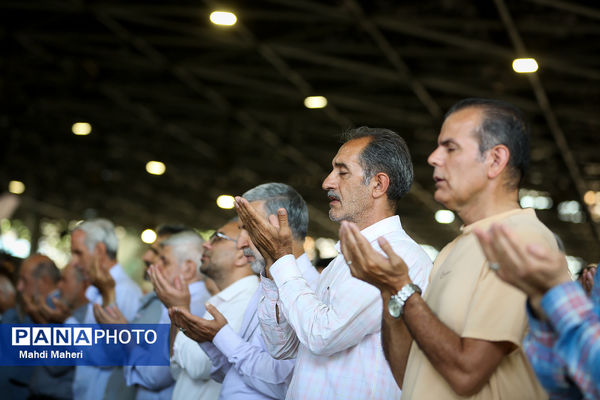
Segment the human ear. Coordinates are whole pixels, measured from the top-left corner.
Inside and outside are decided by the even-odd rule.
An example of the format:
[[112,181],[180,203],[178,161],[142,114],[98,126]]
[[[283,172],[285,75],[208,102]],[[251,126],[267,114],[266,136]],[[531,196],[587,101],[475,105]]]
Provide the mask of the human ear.
[[488,171],[488,177],[493,179],[500,175],[505,170],[510,158],[510,152],[505,145],[497,145],[489,150],[488,155],[488,160],[489,164]]
[[372,179],[373,188],[372,189],[372,195],[375,199],[381,197],[386,194],[389,187],[390,181],[389,176],[382,172],[378,172]]

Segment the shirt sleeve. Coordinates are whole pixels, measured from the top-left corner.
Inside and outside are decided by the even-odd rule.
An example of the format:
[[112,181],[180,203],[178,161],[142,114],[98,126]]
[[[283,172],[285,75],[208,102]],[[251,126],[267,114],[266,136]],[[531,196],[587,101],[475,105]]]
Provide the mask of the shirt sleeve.
[[171,373],[176,380],[180,373],[180,369],[184,369],[192,380],[202,379],[206,380],[210,379],[211,365],[210,359],[197,342],[189,338],[181,332],[178,332],[173,347],[173,355],[171,358]]
[[274,398],[284,398],[289,384],[294,366],[294,360],[276,360],[261,346],[262,342],[262,338],[259,333],[257,338],[261,343],[255,343],[247,342],[241,337],[227,324],[218,332],[213,341],[214,345],[224,354],[246,384],[261,393]]
[[[261,330],[267,351],[276,359],[288,359],[296,357],[299,342],[295,332],[289,324],[285,316],[281,310],[282,306],[279,301],[279,295],[277,287],[273,281],[263,276],[261,279],[261,283],[263,295],[259,302],[257,313]],[[279,309],[279,321],[277,317],[277,309]]]
[[569,377],[576,383],[582,393],[591,398],[596,398],[600,397],[600,338],[600,329],[599,308],[594,309],[593,303],[585,294],[581,286],[574,282],[569,282],[557,286],[549,290],[542,299],[541,305],[549,320],[550,325],[556,334],[556,342],[554,346],[554,351],[565,363]]
[[128,386],[139,385],[151,391],[159,391],[173,384],[174,381],[171,375],[169,366],[123,366],[125,380]]
[[565,363],[556,353],[553,349],[556,342],[556,336],[548,322],[537,319],[533,314],[528,302],[527,307],[527,312],[529,324],[529,332],[523,342],[523,348],[540,382],[551,398],[581,398],[582,396],[579,390],[568,377]]
[[380,328],[380,321],[382,313],[382,303],[379,291],[374,287],[351,276],[348,269],[346,279],[342,279],[338,285],[326,288],[325,301],[320,300],[302,276],[292,255],[286,255],[275,262],[270,268],[270,272],[278,288],[284,315],[295,332],[300,342],[316,355],[328,356],[344,350],[357,344],[367,335],[377,332]]
[[211,342],[203,342],[199,344],[200,346],[210,359],[212,364],[211,373],[210,371],[211,378],[217,382],[222,383],[227,373],[231,367],[230,363],[227,359],[215,345]]

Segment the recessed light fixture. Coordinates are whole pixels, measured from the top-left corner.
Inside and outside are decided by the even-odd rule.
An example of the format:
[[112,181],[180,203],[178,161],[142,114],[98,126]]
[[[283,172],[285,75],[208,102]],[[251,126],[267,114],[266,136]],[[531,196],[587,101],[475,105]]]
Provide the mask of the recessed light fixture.
[[72,131],[75,135],[82,136],[88,135],[91,133],[92,129],[91,125],[89,123],[85,122],[77,122],[72,125]]
[[230,209],[234,208],[235,204],[235,200],[233,196],[229,195],[221,195],[217,198],[216,202],[218,206],[219,207],[223,209]]
[[8,189],[10,193],[17,194],[22,194],[25,190],[25,185],[22,181],[13,180],[9,182]]
[[512,67],[514,71],[518,73],[532,73],[538,71],[538,64],[534,58],[518,58],[513,61]]
[[309,108],[310,109],[317,109],[326,107],[328,103],[327,99],[323,96],[310,96],[305,98],[304,103],[305,107]]
[[150,229],[145,229],[141,234],[141,239],[144,243],[151,244],[156,240],[157,236],[156,232],[154,230]]
[[161,175],[165,173],[166,169],[166,168],[165,164],[159,161],[149,161],[146,165],[146,170],[149,174],[156,175]]
[[213,24],[223,26],[232,26],[236,24],[237,18],[235,14],[227,11],[215,11],[210,14],[210,20]]

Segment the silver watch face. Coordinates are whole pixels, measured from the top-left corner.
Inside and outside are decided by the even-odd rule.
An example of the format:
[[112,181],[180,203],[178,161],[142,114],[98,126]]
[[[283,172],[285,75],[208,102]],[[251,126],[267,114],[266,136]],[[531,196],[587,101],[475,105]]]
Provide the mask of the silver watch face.
[[395,318],[397,318],[401,315],[402,307],[402,306],[396,297],[397,296],[392,296],[388,302],[388,310],[391,316]]

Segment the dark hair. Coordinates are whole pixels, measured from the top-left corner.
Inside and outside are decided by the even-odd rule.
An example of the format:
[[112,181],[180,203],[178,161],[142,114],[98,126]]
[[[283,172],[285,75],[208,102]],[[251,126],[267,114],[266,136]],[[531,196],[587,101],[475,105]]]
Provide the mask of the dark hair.
[[292,187],[286,184],[280,183],[266,183],[255,187],[244,193],[242,197],[249,202],[260,201],[265,201],[264,206],[267,215],[277,215],[278,208],[283,208],[287,210],[289,224],[294,238],[298,240],[304,240],[306,236],[308,227],[308,209],[306,203],[300,194]]
[[189,231],[192,229],[184,225],[178,225],[162,224],[164,225],[159,225],[156,229],[157,236],[169,236],[180,233],[185,231]]
[[40,257],[40,261],[36,264],[32,271],[32,275],[34,279],[39,279],[45,276],[49,277],[55,285],[60,280],[61,276],[60,272],[53,261],[47,257],[43,256],[45,257]]
[[444,120],[457,111],[470,107],[483,109],[483,120],[475,132],[479,140],[479,151],[482,156],[488,150],[497,145],[501,144],[507,147],[510,154],[508,164],[510,176],[509,186],[516,189],[519,185],[529,166],[530,156],[529,148],[530,142],[528,126],[523,113],[519,108],[509,103],[500,100],[480,98],[468,98],[460,101],[452,106],[444,116]]
[[413,181],[414,177],[413,167],[409,150],[407,144],[401,136],[391,130],[382,128],[370,128],[362,125],[362,127],[351,129],[345,132],[342,137],[344,143],[356,139],[367,137],[371,139],[361,152],[359,160],[364,172],[364,184],[367,184],[377,173],[382,172],[388,175],[390,181],[388,189],[386,194],[389,201],[395,203],[409,191]]

